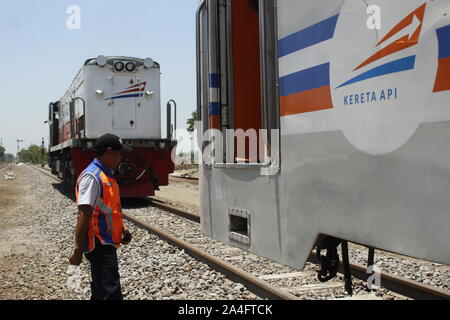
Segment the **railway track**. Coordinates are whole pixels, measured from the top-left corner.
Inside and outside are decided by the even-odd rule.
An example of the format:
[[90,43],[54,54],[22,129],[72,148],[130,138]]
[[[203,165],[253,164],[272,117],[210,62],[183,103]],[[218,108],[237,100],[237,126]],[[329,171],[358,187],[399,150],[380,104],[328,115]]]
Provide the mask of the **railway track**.
[[200,216],[196,214],[187,211],[168,204],[160,200],[151,197],[147,197],[142,199],[147,202],[151,205],[166,211],[195,222],[200,223]]
[[169,178],[170,181],[175,182],[183,182],[195,185],[197,185],[199,184],[199,180],[198,178],[190,177],[175,175],[170,175]]
[[[334,282],[322,284],[305,285],[294,288],[280,288],[267,282],[279,279],[285,279],[298,277],[302,275],[302,272],[293,272],[281,274],[264,275],[257,277],[236,267],[232,264],[216,257],[194,246],[186,241],[181,240],[172,234],[161,229],[151,225],[147,222],[132,215],[124,213],[125,218],[141,228],[155,235],[174,246],[184,251],[196,259],[210,266],[211,268],[224,274],[230,279],[244,285],[251,291],[262,298],[291,300],[299,298],[294,294],[288,292],[291,290],[297,292],[301,292],[309,290],[325,290],[344,285],[339,282]],[[414,281],[385,273],[381,273],[381,285],[386,289],[402,296],[414,299],[438,299],[450,300],[450,293],[446,291]],[[164,211],[180,216],[196,223],[200,222],[199,216],[169,205],[155,199],[149,198],[144,198],[145,202]],[[364,282],[367,280],[366,268],[360,265],[355,264],[351,264],[351,271],[353,277]],[[35,167],[31,167],[59,182],[61,181],[48,173],[50,169],[46,169]],[[311,255],[309,262],[319,264],[314,255]],[[339,272],[343,275],[343,267],[341,264]],[[356,299],[365,297],[356,295]],[[227,250],[234,250],[234,247]]]
[[[170,181],[177,182],[186,182],[191,184],[198,185],[199,181],[198,178],[189,177],[174,175],[170,175],[169,178]],[[47,171],[51,172],[51,169],[44,167],[45,168],[40,167],[36,167],[38,168]],[[0,169],[2,168],[0,165]]]
[[[151,205],[158,208],[177,215],[190,220],[196,222],[200,223],[200,219],[199,215],[191,213],[185,210],[169,205],[162,201],[151,197],[146,197],[142,199]],[[63,182],[50,173],[52,169],[33,166],[30,167],[39,171],[43,174],[48,176],[53,179],[58,180],[56,181]]]
[[[268,283],[255,277],[248,273],[239,269],[234,266],[195,247],[186,242],[176,238],[168,233],[140,220],[136,217],[132,215],[124,213],[124,217],[137,226],[157,236],[163,240],[185,252],[197,260],[206,264],[213,269],[222,273],[233,281],[240,283],[247,287],[250,291],[262,298],[270,299],[293,300],[297,299],[295,296]],[[49,173],[50,170],[34,166],[27,166],[61,183],[61,181]],[[159,208],[166,208],[163,206]]]
[[[398,295],[413,299],[439,299],[450,300],[450,292],[401,277],[382,272],[380,274],[381,286],[386,289]],[[366,272],[367,268],[357,264],[352,264],[350,265],[352,276],[357,279],[366,283],[368,276]],[[326,289],[338,286],[343,286],[343,283],[337,284],[334,281],[329,284],[306,286],[294,289],[297,291]],[[291,278],[301,276],[302,272],[289,272],[291,273],[277,275],[277,274],[261,277],[264,279],[273,280]],[[170,206],[164,205],[161,209],[168,212],[173,213],[184,218],[186,213],[182,213],[184,210]],[[319,263],[315,255],[310,255],[309,262],[319,266]],[[339,272],[342,276],[344,272],[342,263],[339,268]],[[188,219],[197,223],[200,219],[197,215],[197,219]],[[167,206],[169,210],[166,209]],[[170,226],[168,228],[172,229]]]

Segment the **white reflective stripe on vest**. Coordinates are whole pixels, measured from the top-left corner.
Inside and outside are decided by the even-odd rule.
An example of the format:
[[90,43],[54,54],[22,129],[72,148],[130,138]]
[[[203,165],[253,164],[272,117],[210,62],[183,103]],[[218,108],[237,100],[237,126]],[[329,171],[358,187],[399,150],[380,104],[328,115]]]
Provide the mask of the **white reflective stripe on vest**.
[[111,233],[113,229],[113,221],[112,217],[113,211],[110,207],[105,204],[101,198],[100,197],[97,201],[97,206],[101,212],[102,211],[104,213],[108,224],[108,233]]

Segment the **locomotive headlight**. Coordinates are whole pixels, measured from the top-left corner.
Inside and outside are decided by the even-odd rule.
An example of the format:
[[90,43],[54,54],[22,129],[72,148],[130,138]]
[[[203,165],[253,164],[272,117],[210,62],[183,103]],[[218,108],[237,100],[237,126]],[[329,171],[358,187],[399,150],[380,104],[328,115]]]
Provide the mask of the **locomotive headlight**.
[[102,67],[103,67],[107,64],[107,60],[105,56],[101,55],[99,55],[96,59],[98,65]]
[[103,90],[99,90],[101,89],[97,90],[96,91],[96,97],[100,99],[103,98]]
[[161,150],[166,149],[167,147],[167,143],[163,141],[160,141],[158,145]]
[[145,68],[151,68],[154,64],[154,63],[153,59],[149,58],[145,58],[144,60],[144,64]]
[[154,92],[147,91],[146,90],[144,94],[145,98],[150,99],[151,99],[154,94]]
[[125,67],[128,72],[132,72],[135,71],[136,67],[136,65],[132,62],[128,62]]
[[115,70],[119,72],[123,71],[125,67],[124,63],[119,61],[115,63],[114,66]]

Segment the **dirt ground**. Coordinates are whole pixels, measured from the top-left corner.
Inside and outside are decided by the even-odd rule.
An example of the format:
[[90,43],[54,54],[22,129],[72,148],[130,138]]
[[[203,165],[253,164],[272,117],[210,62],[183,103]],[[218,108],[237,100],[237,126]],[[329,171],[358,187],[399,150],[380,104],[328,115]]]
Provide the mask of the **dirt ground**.
[[[168,203],[174,205],[186,208],[198,214],[200,202],[199,186],[194,184],[181,181],[176,181],[176,179],[170,179],[168,186],[161,187],[161,191],[156,191],[154,198]],[[198,166],[196,165],[184,164],[186,165],[177,165],[174,175],[179,176],[198,177]]]
[[170,181],[169,186],[161,187],[161,191],[156,191],[155,198],[171,204],[184,207],[193,211],[199,211],[200,197],[199,190],[199,186],[184,182],[180,182]]
[[[26,267],[24,264],[23,255],[27,255],[38,252],[48,244],[42,243],[42,239],[33,227],[33,220],[29,216],[30,212],[35,212],[29,208],[34,208],[39,205],[31,195],[23,174],[25,168],[15,166],[13,169],[16,175],[16,180],[7,180],[3,177],[10,168],[0,170],[0,255],[0,273],[3,279],[7,275],[17,275],[18,282],[20,285],[20,274],[25,271]],[[0,291],[0,299],[15,299],[19,298],[16,291],[17,283],[2,283],[3,290]]]
[[0,182],[0,219],[1,223],[0,234],[0,257],[12,252],[19,253],[28,248],[33,246],[38,237],[30,237],[33,225],[27,217],[17,213],[27,211],[27,207],[37,205],[32,196],[30,196],[23,178],[22,172],[23,168],[15,167],[13,171],[16,173],[16,180],[6,180],[3,175],[10,170],[8,166],[8,170],[4,169],[1,171]]

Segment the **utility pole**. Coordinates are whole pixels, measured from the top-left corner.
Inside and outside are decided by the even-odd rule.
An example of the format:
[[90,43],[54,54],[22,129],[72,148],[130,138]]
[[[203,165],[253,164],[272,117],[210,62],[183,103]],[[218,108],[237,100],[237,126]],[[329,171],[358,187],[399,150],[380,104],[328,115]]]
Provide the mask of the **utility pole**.
[[20,162],[20,154],[19,156],[20,148],[20,142],[23,142],[23,140],[19,139],[15,140],[17,141],[17,157]]

